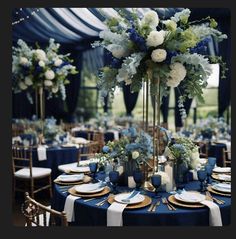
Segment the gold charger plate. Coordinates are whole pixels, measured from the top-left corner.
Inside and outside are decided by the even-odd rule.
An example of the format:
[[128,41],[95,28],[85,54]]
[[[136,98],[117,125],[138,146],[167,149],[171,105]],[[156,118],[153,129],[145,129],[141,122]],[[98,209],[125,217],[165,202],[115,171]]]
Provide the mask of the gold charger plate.
[[214,190],[211,186],[208,186],[207,189],[208,191],[214,194],[217,194],[223,196],[231,197],[231,193],[225,193],[218,191]]
[[85,175],[83,179],[83,180],[78,181],[74,182],[61,182],[60,180],[56,179],[54,180],[54,184],[55,183],[59,185],[77,185],[90,182],[92,179],[92,178],[86,175]]
[[[127,205],[125,208],[126,209],[136,209],[145,207],[151,204],[152,200],[151,198],[145,195],[142,196],[144,196],[144,200],[142,202],[134,204]],[[114,197],[116,196],[114,195],[115,196],[110,196],[107,201],[111,204],[114,202],[115,202]]]
[[86,194],[78,193],[75,189],[74,187],[71,188],[67,191],[72,195],[86,198],[98,197],[108,194],[110,192],[110,188],[106,186],[101,192],[99,192],[91,194]]
[[72,170],[65,170],[64,172],[67,174],[79,174],[83,173],[86,174],[90,174],[91,172],[90,171],[80,172],[76,172]]
[[193,203],[195,204],[191,203],[185,203],[177,200],[174,195],[170,195],[168,198],[168,201],[173,204],[177,206],[185,207],[190,208],[202,208],[206,206],[199,203]]
[[[231,182],[231,180],[227,180],[219,179],[219,174],[218,174],[215,173],[211,175],[212,178],[220,181]],[[227,175],[229,175],[228,173]]]

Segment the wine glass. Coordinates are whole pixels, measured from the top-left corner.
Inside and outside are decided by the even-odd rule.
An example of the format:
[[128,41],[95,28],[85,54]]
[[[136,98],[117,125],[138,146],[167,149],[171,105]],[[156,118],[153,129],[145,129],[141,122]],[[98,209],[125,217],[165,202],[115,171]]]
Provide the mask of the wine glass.
[[206,180],[207,176],[207,171],[205,169],[201,169],[197,171],[198,180],[199,180],[201,184],[200,185],[200,191],[203,192],[205,191],[205,187],[204,182]]
[[118,183],[119,179],[119,172],[117,171],[111,171],[109,174],[109,178],[111,183],[112,183],[113,190],[112,190],[114,194],[117,194],[118,193],[117,188]]
[[94,183],[98,182],[95,178],[98,166],[98,163],[94,162],[90,162],[92,163],[89,163],[90,172],[93,173],[93,178],[92,183]]
[[158,198],[161,196],[158,196],[158,189],[161,185],[161,175],[153,175],[151,178],[151,182],[152,184],[155,188],[155,196],[153,197]]
[[216,164],[216,158],[214,157],[208,157],[208,164],[214,168]]
[[133,177],[136,184],[136,190],[139,191],[140,191],[140,188],[142,184],[144,176],[142,171],[140,170],[135,170],[133,173]]
[[209,184],[213,183],[212,182],[211,176],[213,168],[211,165],[207,164],[205,167],[205,169],[207,173],[207,183]]

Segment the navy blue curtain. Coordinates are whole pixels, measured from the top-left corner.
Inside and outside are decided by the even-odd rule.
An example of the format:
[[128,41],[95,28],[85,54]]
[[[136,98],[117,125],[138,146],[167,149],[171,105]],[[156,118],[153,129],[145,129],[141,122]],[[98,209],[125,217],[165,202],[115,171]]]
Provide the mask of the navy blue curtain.
[[132,116],[132,112],[135,107],[138,98],[139,92],[137,92],[131,93],[130,85],[125,85],[124,83],[123,87],[123,91],[124,101],[126,109],[126,115],[128,116]]

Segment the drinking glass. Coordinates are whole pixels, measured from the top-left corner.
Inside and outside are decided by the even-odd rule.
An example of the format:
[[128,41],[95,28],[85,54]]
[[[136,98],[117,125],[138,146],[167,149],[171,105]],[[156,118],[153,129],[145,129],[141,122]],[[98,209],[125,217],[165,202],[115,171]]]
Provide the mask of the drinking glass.
[[133,177],[136,184],[136,190],[140,191],[140,188],[142,184],[144,176],[142,171],[140,170],[135,170],[133,173]]
[[207,164],[205,167],[205,169],[207,173],[207,184],[211,184],[212,182],[211,176],[212,174],[213,167],[211,165]]
[[214,168],[216,164],[216,158],[214,157],[208,157],[208,164],[212,166]]
[[118,183],[119,179],[119,172],[117,171],[112,171],[109,173],[109,177],[111,184],[112,182],[112,186],[113,190],[112,190],[114,194],[118,193],[117,188]]
[[161,196],[158,196],[158,189],[161,185],[161,175],[153,175],[151,178],[151,182],[152,184],[155,188],[155,198],[159,198]]
[[207,171],[205,169],[201,169],[197,171],[198,180],[200,181],[200,191],[203,192],[205,191],[205,186],[204,181],[206,180],[207,176]]
[[94,162],[90,163],[89,164],[90,172],[93,173],[93,178],[92,183],[94,183],[98,182],[95,178],[98,166],[98,163]]

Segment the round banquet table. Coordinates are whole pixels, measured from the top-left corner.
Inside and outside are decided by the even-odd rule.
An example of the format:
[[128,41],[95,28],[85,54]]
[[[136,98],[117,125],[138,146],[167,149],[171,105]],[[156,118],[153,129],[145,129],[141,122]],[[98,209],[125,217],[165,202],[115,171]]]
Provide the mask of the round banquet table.
[[[177,210],[173,211],[168,210],[167,206],[162,203],[160,205],[155,212],[148,212],[147,210],[149,206],[143,208],[137,209],[128,209],[123,211],[123,226],[209,226],[209,210],[207,207],[201,208],[195,208],[193,209],[176,206]],[[85,202],[82,198],[75,200],[74,208],[75,216],[75,221],[69,224],[75,226],[107,226],[107,208],[111,205],[107,202],[102,206],[96,206],[95,204],[101,201],[104,197]],[[53,197],[52,200],[52,208],[63,212],[66,198],[69,194],[67,192],[63,193],[64,189],[55,184]],[[230,224],[230,218],[231,198],[229,197],[218,196],[214,195],[214,197],[224,200],[226,204],[219,205],[221,213],[222,218],[222,222],[224,226]],[[199,181],[192,181],[187,183],[185,187],[186,190],[199,190]],[[160,196],[168,198],[170,194],[165,192],[159,192]],[[118,190],[123,191],[127,191],[128,187],[118,187]],[[153,196],[153,193],[150,192],[146,192],[148,196]],[[129,189],[130,191],[133,189]]]
[[50,147],[46,149],[47,160],[39,161],[38,158],[37,151],[35,148],[32,153],[33,162],[33,166],[35,167],[39,167],[50,168],[52,171],[52,175],[51,173],[52,179],[55,179],[61,173],[58,169],[58,166],[64,164],[76,162],[78,158],[78,149],[75,147]]

